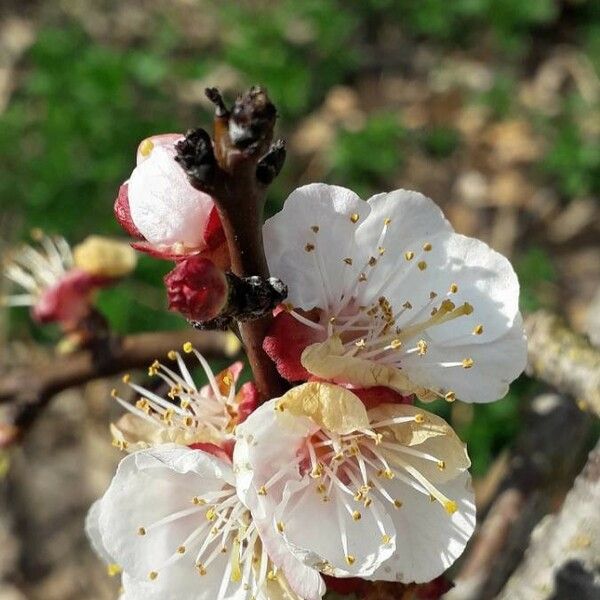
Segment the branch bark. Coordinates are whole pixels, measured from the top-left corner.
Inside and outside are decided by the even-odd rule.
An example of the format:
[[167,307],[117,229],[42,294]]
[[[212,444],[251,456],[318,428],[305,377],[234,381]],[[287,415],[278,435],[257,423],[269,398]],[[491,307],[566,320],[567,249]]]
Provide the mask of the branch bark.
[[558,316],[541,310],[526,316],[525,325],[528,336],[529,374],[551,385],[561,392],[571,395],[598,415],[600,415],[600,351],[592,346],[586,338],[571,331]]
[[[267,280],[269,274],[262,239],[263,211],[267,186],[281,169],[286,154],[282,140],[271,145],[277,111],[262,88],[252,88],[238,99],[231,110],[227,109],[218,90],[211,88],[206,90],[207,96],[216,105],[213,141],[205,130],[192,130],[178,146],[178,160],[186,172],[192,185],[198,189],[211,195],[215,201],[227,240],[233,273],[240,277],[259,276]],[[273,317],[269,314],[259,319],[238,323],[256,385],[263,401],[281,395],[285,389],[285,385],[271,360],[261,347]]]
[[569,488],[580,467],[592,421],[591,416],[579,410],[568,397],[556,394],[545,394],[535,398],[525,418],[523,430],[517,441],[504,475],[501,479],[488,505],[480,509],[478,520],[481,524],[469,547],[468,553],[456,580],[456,587],[446,596],[447,600],[487,600],[495,597],[520,562],[532,531],[543,515],[551,509],[552,497],[561,495],[562,491]]
[[589,457],[588,462],[569,493],[559,513],[548,517],[537,526],[532,536],[532,543],[526,554],[525,559],[498,597],[498,600],[556,600],[569,599],[592,600],[600,597],[600,510],[600,441]]
[[0,404],[6,404],[3,421],[0,425],[0,447],[16,442],[32,424],[54,395],[68,388],[80,385],[94,379],[118,374],[130,369],[147,367],[154,359],[165,355],[171,349],[179,348],[188,340],[207,358],[221,358],[232,354],[226,333],[186,331],[147,333],[128,336],[122,338],[110,337],[90,349],[58,358],[48,365],[35,369],[31,366],[14,370],[0,378]]

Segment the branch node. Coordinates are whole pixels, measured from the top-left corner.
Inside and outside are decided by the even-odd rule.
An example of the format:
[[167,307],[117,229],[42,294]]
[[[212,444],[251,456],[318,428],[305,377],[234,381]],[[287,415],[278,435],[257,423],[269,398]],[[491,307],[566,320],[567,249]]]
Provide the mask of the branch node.
[[256,175],[258,181],[264,185],[269,185],[278,176],[282,169],[286,158],[286,148],[285,141],[280,139],[273,143],[268,152],[259,162],[257,166]]

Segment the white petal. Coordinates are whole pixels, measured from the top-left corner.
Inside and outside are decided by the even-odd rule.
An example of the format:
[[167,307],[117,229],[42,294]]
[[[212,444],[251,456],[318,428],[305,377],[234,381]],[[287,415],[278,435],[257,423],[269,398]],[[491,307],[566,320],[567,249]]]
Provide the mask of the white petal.
[[[370,256],[376,257],[380,263],[369,273],[369,283],[367,287],[374,295],[386,277],[394,273],[402,272],[405,252],[411,250],[416,253],[427,242],[433,237],[443,233],[452,233],[452,228],[439,207],[430,199],[417,192],[399,189],[389,193],[381,193],[367,200],[372,209],[367,218],[358,228],[356,234],[356,242],[363,260],[368,260]],[[383,248],[384,252],[380,255],[379,248]]]
[[[123,569],[138,581],[148,581],[151,571],[159,574],[151,583],[166,600],[212,600],[216,597],[229,555],[220,555],[209,567],[205,576],[201,577],[194,566],[196,553],[192,549],[180,556],[176,551],[196,529],[208,522],[205,517],[205,508],[194,506],[191,498],[220,490],[233,480],[230,466],[211,455],[184,447],[172,446],[145,450],[129,455],[122,460],[111,484],[102,500],[99,523],[102,538],[108,552]],[[151,525],[168,516],[192,509],[190,513],[153,529]],[[146,535],[137,535],[140,527],[146,528]]]
[[100,533],[99,521],[101,508],[101,499],[99,499],[90,507],[85,520],[85,531],[92,547],[98,556],[107,564],[113,563],[113,559],[106,549]]
[[203,246],[205,229],[213,203],[211,197],[192,187],[180,165],[175,160],[175,148],[160,145],[154,148],[150,156],[135,168],[129,180],[128,195],[131,217],[137,228],[150,243],[168,245],[179,243],[195,248]]
[[[283,523],[284,528],[283,535],[293,553],[305,564],[310,567],[323,570],[337,577],[364,577],[370,575],[386,560],[390,557],[394,549],[394,527],[390,517],[386,514],[378,500],[373,500],[370,510],[365,508],[350,495],[334,488],[329,499],[326,503],[316,489],[318,482],[307,476],[301,482],[293,481],[288,483],[284,492],[285,509],[279,507],[275,514],[275,523]],[[379,514],[383,530],[379,531],[374,510]],[[382,543],[382,537],[385,533],[393,539],[387,543]],[[360,519],[354,520],[352,513],[357,509],[361,515]],[[342,542],[343,535],[347,536],[346,548]],[[348,507],[344,506],[344,498]]]
[[320,600],[326,591],[324,582],[317,571],[303,564],[291,552],[284,539],[273,527],[273,521],[277,505],[281,500],[286,480],[299,478],[299,473],[292,469],[279,481],[270,486],[266,495],[258,495],[257,490],[271,479],[274,474],[291,465],[295,465],[297,445],[315,428],[308,419],[296,418],[277,412],[274,408],[278,399],[272,399],[251,414],[236,430],[237,439],[234,451],[234,464],[237,471],[236,483],[238,495],[251,512],[263,543],[273,563],[282,570],[291,588],[304,600]]
[[[297,189],[289,196],[280,212],[265,222],[263,230],[266,255],[272,275],[283,278],[289,288],[288,300],[295,306],[306,309],[338,303],[346,281],[352,280],[360,268],[356,256],[357,248],[353,241],[357,225],[367,217],[371,208],[353,192],[345,188],[323,184],[311,184]],[[345,264],[344,258],[352,259],[352,265]],[[313,227],[319,228],[317,232],[313,231]]]
[[387,482],[385,486],[389,493],[403,502],[402,508],[389,510],[396,529],[396,549],[392,557],[368,579],[421,583],[430,581],[444,572],[460,556],[473,532],[475,525],[475,513],[474,496],[471,485],[470,475],[466,472],[453,480],[437,486],[440,491],[458,503],[458,509],[451,517],[439,503],[430,501],[428,497],[397,479]]
[[[304,442],[318,429],[307,417],[295,417],[285,411],[279,412],[275,410],[278,398],[260,406],[237,430],[238,439],[234,455],[234,464],[238,473],[239,491],[252,511],[254,519],[271,528],[271,534],[275,531],[275,523],[281,521],[286,525],[283,538],[295,556],[310,568],[335,569],[337,576],[359,576],[373,571],[393,550],[393,542],[381,545],[382,534],[386,533],[393,539],[393,525],[379,504],[374,507],[380,515],[384,531],[380,531],[372,512],[366,509],[361,510],[361,520],[354,520],[351,513],[362,506],[344,492],[349,504],[357,505],[350,511],[340,503],[340,491],[335,488],[331,502],[323,502],[314,487],[319,483],[307,474],[301,476],[298,470],[298,453]],[[294,566],[294,561],[288,560],[286,575],[292,586],[301,572]],[[348,537],[347,553],[343,549],[341,527],[346,529]],[[283,551],[275,546],[269,548],[273,558]],[[266,495],[256,495],[256,490],[267,484]],[[273,477],[287,470],[284,477],[272,483]],[[355,559],[351,566],[346,559],[348,553]],[[272,540],[272,535],[266,534],[266,540]]]
[[[412,355],[402,357],[403,369],[412,381],[427,388],[455,392],[457,398],[466,402],[491,402],[503,397],[507,392],[510,384],[525,368],[527,358],[525,337],[520,314],[518,314],[511,329],[504,336],[487,344],[471,343],[462,345],[448,346],[439,345],[431,341],[425,356]],[[467,358],[473,359],[473,367],[466,369],[459,364]],[[449,363],[456,366],[442,366]]]
[[[136,156],[136,164],[138,165],[148,159],[151,155],[153,150],[157,147],[164,147],[171,149],[176,143],[184,138],[183,134],[175,133],[169,134],[158,134],[145,139],[139,144]],[[147,143],[151,141],[151,145]]]

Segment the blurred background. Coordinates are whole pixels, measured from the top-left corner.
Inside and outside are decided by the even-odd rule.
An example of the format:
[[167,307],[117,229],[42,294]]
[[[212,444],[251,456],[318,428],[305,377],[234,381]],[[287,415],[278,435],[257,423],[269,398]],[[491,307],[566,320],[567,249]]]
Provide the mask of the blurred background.
[[[122,236],[111,212],[117,189],[133,168],[137,144],[148,135],[210,124],[211,109],[204,96],[204,87],[218,86],[229,100],[250,84],[265,85],[279,110],[278,134],[289,142],[286,167],[270,190],[268,212],[275,212],[294,186],[320,180],[353,188],[362,195],[403,187],[419,190],[441,204],[457,231],[481,238],[512,259],[521,280],[523,310],[547,307],[565,316],[575,330],[599,335],[600,229],[600,4],[591,0],[333,0],[214,2],[198,0],[1,0],[0,15],[0,238],[3,250],[26,238],[33,227],[64,235],[73,244],[91,233]],[[20,449],[0,455],[0,600],[74,600],[114,598],[118,585],[89,551],[81,529],[87,507],[105,488],[120,454],[110,446],[108,423],[118,412],[108,398],[113,382],[102,380],[62,394],[36,425]],[[436,407],[468,442],[475,476],[481,479],[521,430],[523,406],[542,386],[524,376],[515,383],[506,399],[489,406],[452,405]],[[136,273],[118,287],[100,293],[98,304],[116,331],[124,333],[185,328],[185,320],[167,312],[161,280],[170,265],[141,256]],[[50,361],[58,330],[33,325],[24,309],[0,314],[0,356],[5,366],[23,360]]]

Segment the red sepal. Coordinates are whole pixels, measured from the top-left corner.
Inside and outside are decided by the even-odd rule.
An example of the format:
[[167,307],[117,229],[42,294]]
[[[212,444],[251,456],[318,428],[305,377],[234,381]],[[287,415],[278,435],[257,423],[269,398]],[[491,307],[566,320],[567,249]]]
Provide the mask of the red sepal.
[[382,404],[414,404],[414,395],[404,395],[392,389],[382,386],[375,386],[370,388],[351,388],[350,390],[359,397],[368,410],[376,407]]
[[289,381],[308,381],[313,376],[301,365],[301,354],[308,345],[322,341],[326,338],[326,333],[314,329],[301,323],[285,310],[280,310],[275,316],[268,333],[263,342],[263,349],[275,363],[280,375]]

